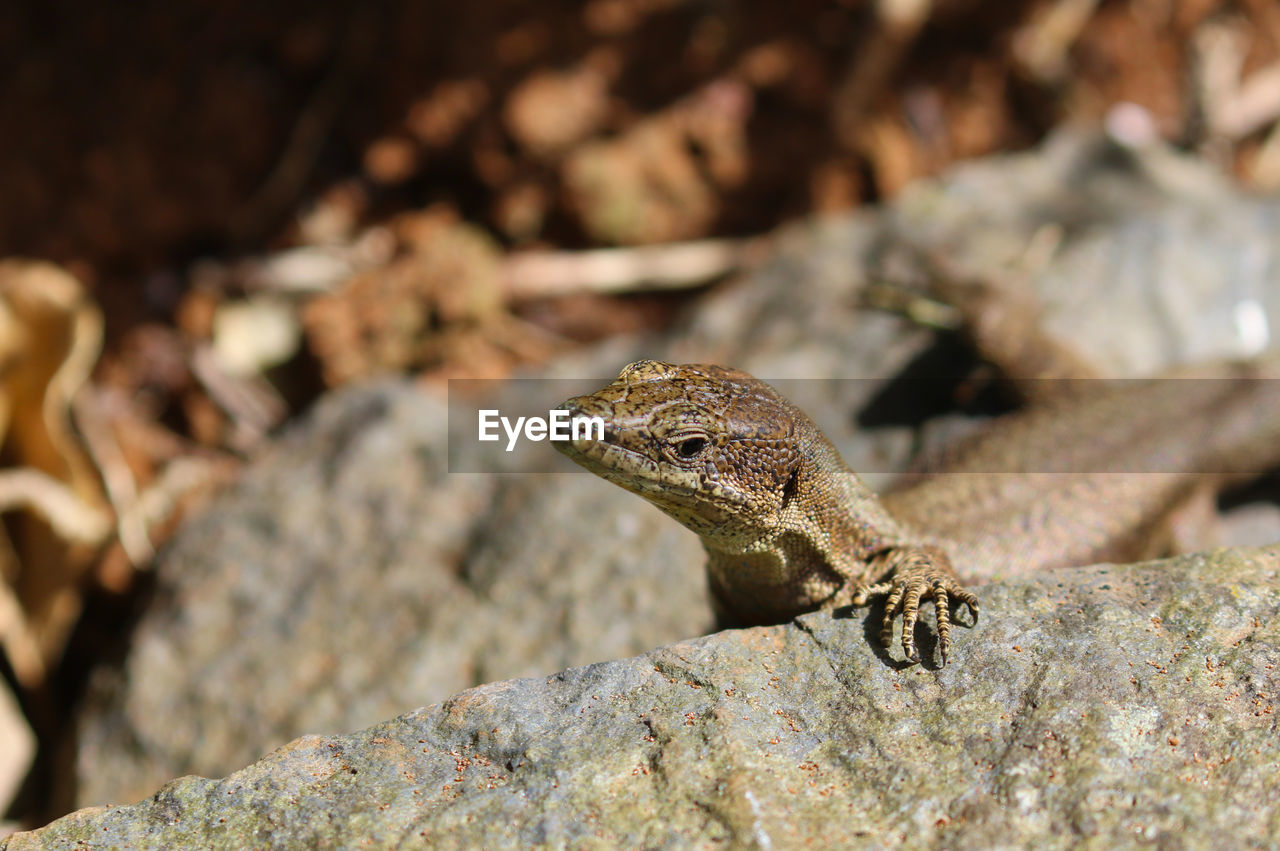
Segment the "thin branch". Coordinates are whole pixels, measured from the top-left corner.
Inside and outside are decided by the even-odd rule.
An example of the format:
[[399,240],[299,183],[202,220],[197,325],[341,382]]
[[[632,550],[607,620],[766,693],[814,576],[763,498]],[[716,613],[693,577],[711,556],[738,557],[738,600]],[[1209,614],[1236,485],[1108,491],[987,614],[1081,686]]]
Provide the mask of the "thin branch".
[[0,643],[18,682],[25,688],[34,689],[44,682],[46,669],[38,643],[28,624],[19,601],[7,585],[0,583]]
[[755,264],[762,256],[767,237],[741,240],[713,239],[661,245],[580,251],[519,252],[509,256],[505,264],[504,284],[507,296],[513,300],[553,297],[582,292],[611,293],[692,288]]
[[83,392],[77,396],[73,406],[77,424],[86,446],[98,469],[108,498],[116,515],[116,530],[121,546],[135,568],[149,563],[155,554],[146,527],[137,521],[135,509],[138,499],[136,480],[112,431],[99,393]]
[[850,45],[850,60],[832,102],[831,120],[837,137],[846,148],[855,149],[858,145],[865,115],[877,95],[887,86],[933,11],[933,0],[878,0],[875,11],[876,19],[874,31],[855,45]]
[[57,535],[65,540],[97,546],[104,542],[111,530],[111,521],[106,513],[88,504],[66,485],[42,471],[32,468],[19,468],[0,471],[0,513],[20,508],[30,510],[45,520]]

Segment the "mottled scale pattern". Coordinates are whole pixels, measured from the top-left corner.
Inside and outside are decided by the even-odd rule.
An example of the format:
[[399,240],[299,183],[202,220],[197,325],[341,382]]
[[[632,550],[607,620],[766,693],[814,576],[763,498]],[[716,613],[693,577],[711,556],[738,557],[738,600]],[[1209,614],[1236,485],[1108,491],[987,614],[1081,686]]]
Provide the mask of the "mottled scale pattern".
[[910,478],[883,499],[898,520],[926,531],[944,543],[958,570],[967,578],[986,579],[1057,567],[1110,561],[1125,562],[1167,553],[1171,519],[1181,507],[1198,498],[1208,499],[1229,484],[1255,479],[1280,462],[1280,358],[1187,367],[1165,377],[1135,380],[1082,382],[1077,389],[1000,420],[974,438],[952,447],[939,462],[935,474]]
[[[905,605],[932,598],[947,610],[949,593],[976,612],[977,601],[960,586],[945,556],[935,548],[921,549],[882,507],[877,497],[845,465],[838,452],[806,416],[765,383],[739,371],[712,365],[679,365],[642,360],[623,369],[616,380],[595,393],[568,400],[561,406],[575,416],[600,416],[607,422],[604,440],[582,439],[558,443],[557,447],[586,468],[641,496],[699,534],[708,554],[708,580],[721,620],[727,624],[775,623],[812,609],[845,605],[878,592]],[[904,633],[904,652],[915,658],[912,632]]]
[[956,564],[969,576],[1011,575],[1062,565],[1157,554],[1145,548],[1173,510],[1202,487],[1220,487],[1280,462],[1280,360],[1203,367],[1171,378],[1113,384],[1086,381],[1058,400],[1009,417],[956,449],[941,470],[911,481],[882,501],[862,483],[809,418],[763,382],[739,371],[713,365],[676,365],[647,359],[630,365],[602,390],[564,402],[571,413],[605,418],[605,439],[562,442],[556,446],[584,467],[642,496],[700,535],[708,556],[708,580],[722,622],[743,624],[774,623],[806,611],[887,598],[880,636],[888,644],[896,616],[902,615],[901,645],[907,659],[917,660],[913,629],[922,602],[932,601],[943,663],[948,649],[953,606],[964,605],[975,618],[979,601],[957,578]]

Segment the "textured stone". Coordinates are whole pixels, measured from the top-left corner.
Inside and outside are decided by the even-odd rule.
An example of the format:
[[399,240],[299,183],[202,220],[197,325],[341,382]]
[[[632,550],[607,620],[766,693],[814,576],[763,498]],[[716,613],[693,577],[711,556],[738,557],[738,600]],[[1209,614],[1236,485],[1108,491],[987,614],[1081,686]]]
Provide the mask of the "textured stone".
[[542,678],[501,682],[462,692],[445,702],[345,736],[305,736],[223,780],[182,777],[134,806],[82,810],[0,848],[98,846],[336,847],[400,845],[503,848],[600,843],[608,847],[831,846],[854,843],[891,847],[1069,847],[1087,839],[1103,847],[1148,843],[1198,847],[1280,843],[1280,739],[1275,730],[1280,657],[1280,547],[1260,550],[1231,550],[1133,566],[1070,569],[982,588],[983,616],[976,628],[960,633],[947,668],[899,667],[874,647],[874,615],[805,615],[794,624],[728,632]]
[[[571,489],[555,484],[564,477],[450,475],[445,468],[444,404],[432,394],[401,381],[335,393],[250,470],[239,484],[186,526],[161,560],[156,591],[121,668],[97,671],[77,749],[81,804],[119,803],[142,797],[179,773],[226,774],[305,732],[354,730],[486,680],[552,672],[571,665],[623,656],[705,631],[711,625],[697,539],[655,511],[636,512],[630,496],[583,474]],[[621,545],[589,556],[583,544],[604,529]]]
[[[157,590],[141,617],[121,667],[97,671],[78,722],[77,799],[81,805],[137,801],[178,774],[226,775],[298,736],[357,730],[485,681],[552,673],[569,666],[628,656],[703,633],[711,624],[697,538],[637,498],[591,476],[450,476],[443,396],[402,381],[332,393],[251,464],[243,481],[185,527],[157,563]],[[590,376],[603,385],[626,362],[642,356],[731,364],[768,379],[801,378],[784,386],[874,487],[882,487],[936,429],[919,385],[895,377],[942,364],[930,333],[900,318],[859,307],[866,284],[885,279],[903,245],[953,253],[961,267],[1017,278],[1033,242],[1058,232],[1064,241],[1026,276],[1048,304],[1052,321],[1114,371],[1157,364],[1153,357],[1235,351],[1237,328],[1219,321],[1253,296],[1278,328],[1276,202],[1245,199],[1206,169],[1157,151],[1137,156],[1099,140],[1064,136],[1039,151],[970,164],[939,181],[922,185],[889,210],[801,224],[779,232],[771,258],[743,279],[712,291],[669,337],[617,341],[548,367],[548,374]],[[1219,265],[1182,262],[1205,232]],[[892,396],[902,409],[866,428],[863,415]],[[1274,513],[1254,524],[1253,541],[1277,540]],[[1160,263],[1137,275],[1132,260],[1159,248]],[[1137,339],[1131,353],[1116,355],[1111,345]]]
[[885,213],[885,228],[876,253],[883,258],[907,245],[936,254],[962,272],[1015,288],[1027,286],[1044,309],[1039,321],[1048,335],[1074,348],[1106,375],[1147,376],[1179,363],[1254,356],[1274,342],[1280,322],[1280,199],[1248,196],[1208,163],[1161,146],[1133,150],[1100,135],[1061,130],[1036,150],[961,163],[941,179],[916,183]]

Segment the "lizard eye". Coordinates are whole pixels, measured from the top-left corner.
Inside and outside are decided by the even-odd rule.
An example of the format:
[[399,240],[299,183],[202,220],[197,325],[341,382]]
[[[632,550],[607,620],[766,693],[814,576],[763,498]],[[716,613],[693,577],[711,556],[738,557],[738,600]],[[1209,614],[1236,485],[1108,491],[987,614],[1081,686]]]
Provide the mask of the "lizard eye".
[[693,437],[685,440],[678,444],[677,451],[682,458],[690,459],[695,457],[703,451],[707,444],[706,438],[700,437]]

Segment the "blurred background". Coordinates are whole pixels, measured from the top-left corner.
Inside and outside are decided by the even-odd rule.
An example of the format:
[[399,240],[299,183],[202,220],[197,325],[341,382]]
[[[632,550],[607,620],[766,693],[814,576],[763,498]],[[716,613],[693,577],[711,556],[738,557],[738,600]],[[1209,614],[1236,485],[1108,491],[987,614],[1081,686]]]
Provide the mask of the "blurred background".
[[1271,0],[937,0],[793,0],[787,4],[686,0],[172,3],[89,4],[57,1],[10,6],[0,23],[0,365],[0,506],[5,512],[0,557],[0,807],[14,823],[44,821],[69,801],[70,717],[93,665],[104,661],[149,595],[148,568],[178,523],[236,476],[260,445],[327,390],[380,374],[412,372],[426,382],[530,373],[557,356],[618,335],[660,332],[717,285],[758,259],[762,238],[783,223],[893,200],[907,185],[967,158],[1033,147],[1060,126],[1105,127],[1117,139],[1167,142],[1231,175],[1249,192],[1280,189],[1280,5]]

